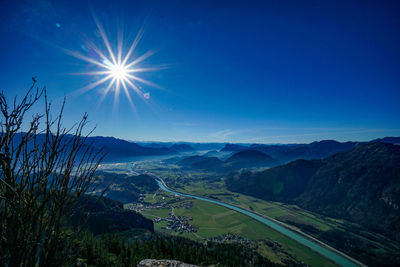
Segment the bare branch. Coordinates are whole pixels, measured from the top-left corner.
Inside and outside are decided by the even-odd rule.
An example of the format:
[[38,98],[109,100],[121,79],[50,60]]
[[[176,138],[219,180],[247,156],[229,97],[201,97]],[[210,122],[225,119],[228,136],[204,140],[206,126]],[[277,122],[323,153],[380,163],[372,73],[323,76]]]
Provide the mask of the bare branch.
[[[38,89],[36,85],[36,81],[33,77],[33,84],[19,102],[16,96],[10,106],[3,92],[0,92],[0,232],[0,265],[13,266],[57,265],[57,257],[67,258],[68,250],[71,246],[65,243],[69,240],[62,232],[66,226],[65,222],[78,212],[75,208],[79,200],[93,185],[95,181],[94,174],[103,158],[102,152],[93,148],[87,144],[87,138],[93,132],[94,128],[86,135],[82,134],[88,122],[86,113],[82,119],[70,128],[65,128],[62,124],[62,119],[66,102],[65,97],[57,116],[52,118],[52,104],[48,101],[46,88]],[[21,131],[27,113],[42,97],[44,101],[44,113],[32,116],[28,128],[25,132]],[[79,227],[70,233],[74,236]]]

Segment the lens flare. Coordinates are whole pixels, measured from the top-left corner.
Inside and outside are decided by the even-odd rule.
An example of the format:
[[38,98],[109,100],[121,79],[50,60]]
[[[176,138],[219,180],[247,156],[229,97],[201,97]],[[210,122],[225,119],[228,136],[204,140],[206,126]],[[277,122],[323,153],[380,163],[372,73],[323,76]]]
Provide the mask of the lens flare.
[[113,78],[120,80],[124,80],[127,79],[128,75],[127,77],[128,73],[126,67],[119,64],[114,64],[116,65],[112,65],[110,68],[109,74],[113,76]]
[[137,93],[137,95],[146,99],[150,99],[150,92],[145,93],[141,91],[142,86],[138,84],[142,84],[154,87],[160,87],[149,81],[139,77],[136,73],[155,71],[164,67],[141,67],[138,65],[155,53],[151,50],[141,55],[135,55],[135,50],[143,35],[143,31],[141,29],[125,54],[123,50],[122,34],[118,33],[118,44],[115,54],[103,27],[95,17],[95,19],[99,34],[106,48],[106,53],[100,49],[92,42],[88,42],[84,46],[87,55],[75,51],[65,50],[67,54],[89,63],[98,69],[92,72],[78,73],[80,75],[92,75],[96,77],[95,81],[74,92],[80,95],[105,84],[107,84],[105,88],[102,92],[101,102],[110,91],[114,91],[114,106],[119,100],[119,91],[123,90],[132,108],[134,108],[131,92]]

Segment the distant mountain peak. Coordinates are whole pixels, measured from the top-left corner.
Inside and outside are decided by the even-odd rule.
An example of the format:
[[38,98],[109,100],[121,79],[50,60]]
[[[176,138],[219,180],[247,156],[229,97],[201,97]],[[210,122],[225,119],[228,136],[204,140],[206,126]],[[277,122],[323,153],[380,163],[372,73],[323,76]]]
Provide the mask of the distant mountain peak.
[[188,144],[182,144],[178,143],[180,144],[173,144],[170,148],[174,150],[179,152],[194,151],[195,149],[193,147]]
[[270,156],[260,151],[252,149],[246,149],[248,150],[244,150],[237,152],[227,159],[225,162],[234,164],[239,165],[248,166],[263,166],[268,167],[275,166],[279,164],[279,162]]

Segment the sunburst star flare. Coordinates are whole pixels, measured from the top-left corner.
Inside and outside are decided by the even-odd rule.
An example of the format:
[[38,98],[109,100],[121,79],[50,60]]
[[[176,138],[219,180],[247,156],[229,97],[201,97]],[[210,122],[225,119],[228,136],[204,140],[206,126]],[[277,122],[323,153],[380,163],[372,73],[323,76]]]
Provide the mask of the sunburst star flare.
[[143,31],[141,29],[125,54],[123,50],[122,34],[118,33],[118,46],[115,54],[101,24],[95,19],[99,34],[106,48],[105,53],[92,42],[88,42],[87,46],[95,53],[85,55],[79,52],[66,50],[68,54],[93,65],[93,66],[99,70],[81,73],[78,74],[95,76],[96,80],[73,93],[80,95],[106,84],[105,88],[102,92],[103,96],[99,99],[101,104],[105,97],[110,91],[114,91],[114,105],[118,104],[118,99],[121,88],[124,92],[130,104],[134,110],[134,106],[130,91],[134,92],[143,99],[148,100],[150,99],[142,96],[145,94],[141,90],[139,84],[143,84],[154,87],[158,87],[157,85],[136,75],[136,73],[155,71],[161,69],[156,67],[139,67],[139,64],[154,54],[154,51],[151,50],[141,55],[133,56],[136,48],[143,35]]

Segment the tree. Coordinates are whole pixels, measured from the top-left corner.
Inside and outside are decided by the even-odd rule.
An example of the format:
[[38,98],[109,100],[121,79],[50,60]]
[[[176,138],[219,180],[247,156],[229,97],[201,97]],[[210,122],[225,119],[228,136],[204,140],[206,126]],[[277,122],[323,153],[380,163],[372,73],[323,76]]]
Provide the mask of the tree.
[[[96,178],[94,174],[103,157],[102,152],[87,143],[87,138],[94,129],[90,130],[88,134],[83,134],[87,123],[87,114],[83,115],[82,119],[72,127],[67,129],[62,124],[65,99],[57,116],[52,118],[51,105],[48,101],[45,88],[39,89],[34,78],[33,84],[21,100],[16,97],[12,103],[7,102],[4,92],[0,93],[1,128],[0,139],[0,265],[11,266],[57,266],[73,260],[70,253],[75,235],[81,229],[77,227],[68,227],[67,222],[80,211],[77,204],[80,198],[90,190]],[[26,123],[27,114],[32,111],[33,106],[38,105],[44,101],[44,114],[36,114]]]

